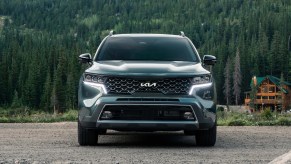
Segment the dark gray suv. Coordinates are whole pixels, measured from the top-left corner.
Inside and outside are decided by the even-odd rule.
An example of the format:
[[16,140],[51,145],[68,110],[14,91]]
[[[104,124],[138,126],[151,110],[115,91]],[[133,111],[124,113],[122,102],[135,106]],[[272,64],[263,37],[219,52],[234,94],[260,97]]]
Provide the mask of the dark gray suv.
[[214,80],[210,72],[206,70],[203,66],[208,65],[213,65],[216,61],[216,57],[209,55],[205,55],[202,62],[195,47],[182,31],[180,35],[152,34],[115,34],[111,33],[102,41],[97,50],[93,59],[89,53],[79,55],[79,60],[84,63],[89,63],[90,66],[82,75],[79,82],[78,101],[79,112],[78,121],[78,140],[80,145],[96,145],[98,142],[98,135],[106,133],[107,129],[122,131],[183,131],[187,135],[196,135],[196,144],[202,146],[211,146],[215,145],[216,139],[216,93]]

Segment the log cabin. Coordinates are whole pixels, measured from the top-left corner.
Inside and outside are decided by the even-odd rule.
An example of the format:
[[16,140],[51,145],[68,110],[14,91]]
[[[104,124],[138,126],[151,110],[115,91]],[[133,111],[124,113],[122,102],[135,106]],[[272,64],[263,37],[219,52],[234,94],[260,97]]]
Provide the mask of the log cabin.
[[289,110],[291,107],[291,83],[281,80],[279,78],[269,75],[268,75],[264,77],[258,77],[254,76],[251,81],[251,87],[253,88],[252,91],[245,92],[245,106],[252,111],[257,110],[263,110],[267,108],[269,108],[273,111],[277,111],[279,112]]

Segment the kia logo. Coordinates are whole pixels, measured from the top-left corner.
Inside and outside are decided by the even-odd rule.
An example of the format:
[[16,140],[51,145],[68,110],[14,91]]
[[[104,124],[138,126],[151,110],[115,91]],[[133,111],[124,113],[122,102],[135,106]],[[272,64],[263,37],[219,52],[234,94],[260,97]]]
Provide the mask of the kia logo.
[[144,87],[156,87],[156,83],[141,83],[141,85],[139,86]]

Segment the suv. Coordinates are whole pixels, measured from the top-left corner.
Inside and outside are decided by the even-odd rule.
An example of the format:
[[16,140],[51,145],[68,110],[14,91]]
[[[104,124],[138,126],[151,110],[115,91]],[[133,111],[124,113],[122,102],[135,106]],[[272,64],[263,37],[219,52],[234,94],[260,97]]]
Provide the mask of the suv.
[[107,129],[122,131],[143,131],[147,132],[158,131],[179,131],[183,130],[186,135],[195,135],[196,139],[196,144],[202,146],[214,146],[216,141],[216,93],[214,80],[210,72],[206,70],[203,66],[208,65],[214,65],[216,58],[210,55],[205,55],[202,62],[196,49],[190,40],[181,31],[181,35],[151,34],[113,34],[111,31],[108,36],[104,38],[99,46],[93,59],[89,53],[83,54],[79,56],[79,60],[84,63],[89,63],[90,67],[86,69],[80,79],[78,94],[78,105],[79,109],[78,120],[78,141],[80,145],[96,145],[98,142],[98,134],[105,134]]

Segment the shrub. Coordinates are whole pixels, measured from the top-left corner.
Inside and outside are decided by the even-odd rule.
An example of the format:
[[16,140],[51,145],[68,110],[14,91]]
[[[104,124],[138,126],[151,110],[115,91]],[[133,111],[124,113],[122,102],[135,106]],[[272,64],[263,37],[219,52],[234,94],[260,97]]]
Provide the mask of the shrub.
[[0,116],[0,123],[8,123],[9,121],[10,120],[6,117],[2,116],[1,118]]
[[243,126],[247,125],[247,121],[242,119],[237,119],[229,121],[228,125],[231,126]]
[[263,111],[261,114],[261,116],[265,119],[269,120],[273,118],[273,114],[270,108],[267,108],[264,110]]
[[64,120],[69,121],[76,121],[77,120],[78,112],[77,110],[69,110],[69,111],[63,114],[62,117]]
[[260,126],[272,126],[276,125],[276,122],[274,121],[261,121],[257,122],[257,125]]
[[277,124],[278,125],[290,126],[291,124],[291,119],[289,119],[285,117],[280,117],[279,119],[278,117]]

